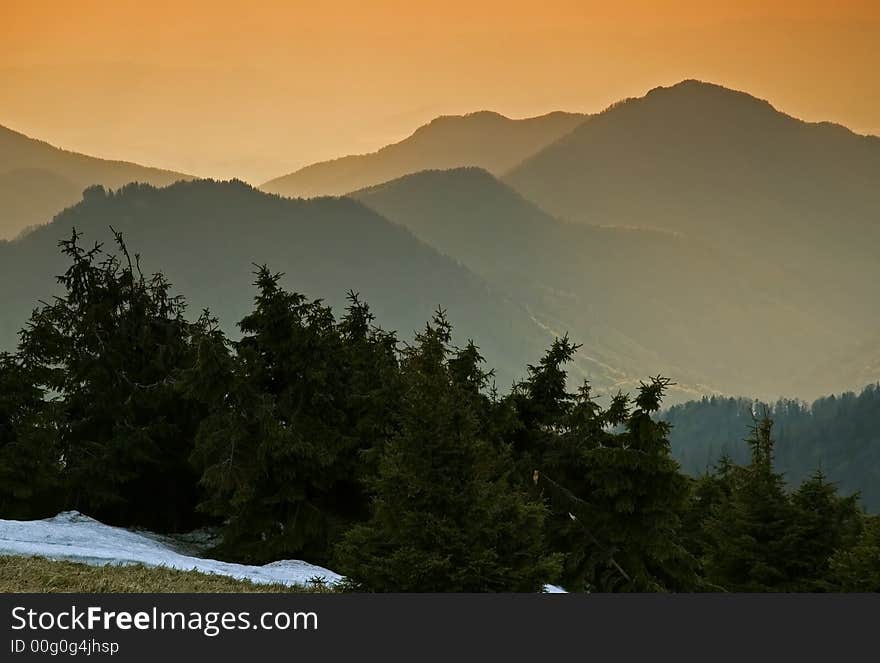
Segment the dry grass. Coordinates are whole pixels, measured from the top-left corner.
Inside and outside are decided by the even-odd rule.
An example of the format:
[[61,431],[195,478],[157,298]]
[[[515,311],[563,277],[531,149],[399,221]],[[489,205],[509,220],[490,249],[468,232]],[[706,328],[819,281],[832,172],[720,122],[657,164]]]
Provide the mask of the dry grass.
[[143,565],[124,565],[92,566],[84,564],[64,561],[57,561],[36,557],[0,556],[0,593],[235,593],[321,592],[330,590],[322,586],[292,587],[276,584],[271,585],[261,584],[193,571],[181,571],[164,568],[147,567]]

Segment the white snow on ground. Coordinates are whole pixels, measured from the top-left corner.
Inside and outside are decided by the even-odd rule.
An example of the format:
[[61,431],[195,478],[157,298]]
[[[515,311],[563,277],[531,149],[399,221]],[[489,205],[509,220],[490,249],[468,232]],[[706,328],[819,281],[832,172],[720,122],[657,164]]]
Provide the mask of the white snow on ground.
[[[322,578],[325,583],[334,584],[343,578],[333,571],[298,560],[283,560],[260,566],[229,563],[182,554],[174,549],[172,540],[152,533],[141,533],[107,525],[75,511],[67,511],[49,519],[30,521],[0,520],[0,555],[36,556],[96,565],[141,563],[147,566],[159,566],[186,571],[191,570],[228,576],[263,584],[305,585],[315,578]],[[565,593],[565,589],[552,585],[545,585],[544,593]]]
[[194,570],[233,577],[263,584],[305,585],[314,578],[322,578],[327,583],[337,583],[342,577],[333,571],[298,560],[284,560],[261,566],[242,565],[189,556],[176,551],[160,537],[155,537],[103,524],[75,511],[69,511],[45,520],[28,521],[0,520],[0,555],[39,556],[57,560],[65,560],[95,565],[140,563],[149,566],[161,566],[181,570]]

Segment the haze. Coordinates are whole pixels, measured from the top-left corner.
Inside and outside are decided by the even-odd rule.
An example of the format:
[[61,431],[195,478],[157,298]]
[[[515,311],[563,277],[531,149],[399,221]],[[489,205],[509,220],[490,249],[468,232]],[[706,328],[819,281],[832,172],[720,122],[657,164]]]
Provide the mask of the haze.
[[258,183],[318,160],[372,150],[398,139],[437,115],[492,109],[515,118],[558,110],[597,112],[613,101],[686,78],[696,78],[751,92],[806,120],[833,120],[862,133],[880,133],[880,79],[874,70],[880,59],[880,4],[870,0],[832,3],[747,0],[728,7],[699,2],[543,2],[539,8],[524,3],[443,1],[418,4],[391,1],[315,3],[295,2],[210,2],[23,2],[0,0],[0,124],[73,150],[206,176],[242,178]]

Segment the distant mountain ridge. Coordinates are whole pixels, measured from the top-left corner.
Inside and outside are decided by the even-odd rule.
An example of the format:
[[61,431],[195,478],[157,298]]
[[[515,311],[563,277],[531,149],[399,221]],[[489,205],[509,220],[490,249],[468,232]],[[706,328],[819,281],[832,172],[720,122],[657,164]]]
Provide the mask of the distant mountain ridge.
[[0,126],[0,239],[10,239],[28,227],[48,223],[56,213],[78,201],[81,193],[86,187],[97,184],[113,188],[135,181],[161,186],[183,179],[192,179],[189,175],[140,165],[123,161],[106,160],[62,149],[4,127]]
[[460,116],[442,116],[419,128],[409,137],[369,154],[352,155],[307,166],[291,174],[271,180],[260,187],[265,191],[291,197],[311,197],[323,195],[340,195],[426,169],[446,169],[464,166],[477,166],[494,173],[504,172],[545,146],[569,132],[586,119],[586,115],[561,111],[527,119],[512,119],[491,111],[480,111]]
[[[269,233],[257,251],[287,265],[299,251],[326,252],[336,273],[321,273],[313,255],[302,254],[306,282],[319,296],[338,297],[358,282],[357,265],[373,278],[379,305],[392,326],[408,332],[427,318],[424,302],[436,292],[434,303],[467,310],[463,331],[490,345],[489,353],[505,378],[550,337],[567,332],[584,344],[577,369],[601,386],[630,388],[649,372],[662,372],[678,380],[682,398],[707,393],[749,393],[768,399],[787,392],[807,399],[880,379],[880,307],[874,306],[880,261],[880,138],[858,135],[836,124],[803,122],[746,93],[690,79],[613,105],[595,116],[559,113],[517,121],[489,111],[436,118],[403,140],[373,153],[318,163],[263,185],[285,197],[348,194],[365,205],[335,207],[313,200],[317,207],[291,207],[268,225],[260,218],[277,196],[262,196],[247,186],[247,203],[232,194],[241,183],[194,184],[164,198],[146,189],[126,187],[116,212],[159,227],[164,241],[143,234],[147,249],[174,256],[173,271],[186,261],[172,248],[178,231],[198,253],[189,225],[211,235],[206,209],[226,220],[218,240],[242,247],[213,246],[213,261],[232,255],[253,243],[248,231]],[[119,184],[154,176],[160,186],[184,175],[69,153],[4,129],[0,134],[0,239],[5,221],[19,221],[38,206],[37,225],[80,198],[81,190],[103,177]],[[393,237],[375,219],[403,226],[418,239],[410,250],[434,266],[424,249],[438,250],[453,289],[442,278],[418,285],[419,269],[396,252],[404,246],[385,252],[376,239]],[[20,250],[28,257],[15,268],[32,275],[46,247],[0,241],[0,277],[16,280],[18,272],[1,269]],[[377,264],[365,263],[351,243],[354,236],[383,260],[410,265],[397,282],[382,279]],[[62,214],[61,228],[71,219],[104,219],[97,236],[113,221],[94,199]],[[333,215],[340,216],[342,261],[331,238],[313,225]],[[184,285],[194,284],[199,297],[223,307],[228,303],[195,274]],[[275,225],[281,217],[303,222],[312,234],[307,241]],[[176,221],[178,228],[128,207],[161,200],[156,211]],[[217,265],[211,265],[216,283],[234,285]],[[0,342],[18,329],[0,318]],[[377,236],[351,225],[366,219]],[[234,200],[235,217],[216,202]],[[393,289],[409,292],[394,304]],[[475,301],[495,312],[478,314]],[[18,146],[15,161],[6,145]]]
[[850,317],[861,327],[880,324],[880,306],[869,312],[863,307],[870,282],[880,277],[880,138],[855,134],[840,125],[803,122],[776,110],[772,105],[745,93],[691,80],[613,105],[512,169],[503,178],[505,182],[552,214],[571,222],[620,226],[639,225],[681,232],[704,239],[732,254],[777,265],[802,279],[809,297],[821,297],[840,304],[831,310],[837,315]]

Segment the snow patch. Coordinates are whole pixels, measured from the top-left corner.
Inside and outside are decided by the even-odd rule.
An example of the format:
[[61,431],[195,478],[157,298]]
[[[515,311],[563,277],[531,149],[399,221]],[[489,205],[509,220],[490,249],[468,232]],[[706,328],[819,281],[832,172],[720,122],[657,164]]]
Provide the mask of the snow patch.
[[174,549],[170,540],[151,534],[145,534],[106,525],[75,511],[67,511],[49,519],[32,521],[0,520],[0,555],[38,556],[93,565],[122,564],[138,564],[188,571],[192,570],[222,575],[263,584],[306,585],[313,579],[319,578],[329,585],[338,582],[343,578],[333,571],[298,560],[284,560],[261,566],[237,564],[186,555]]
[[[339,582],[343,577],[330,570],[299,560],[282,560],[259,566],[230,563],[188,555],[181,551],[180,541],[148,532],[140,532],[109,526],[76,511],[66,511],[48,519],[31,521],[0,520],[0,555],[38,556],[56,560],[79,562],[97,566],[134,564],[222,575],[263,584],[306,585],[317,577],[329,585]],[[566,593],[563,588],[546,584],[542,590],[546,593]],[[193,543],[198,545],[205,536],[201,532]]]

